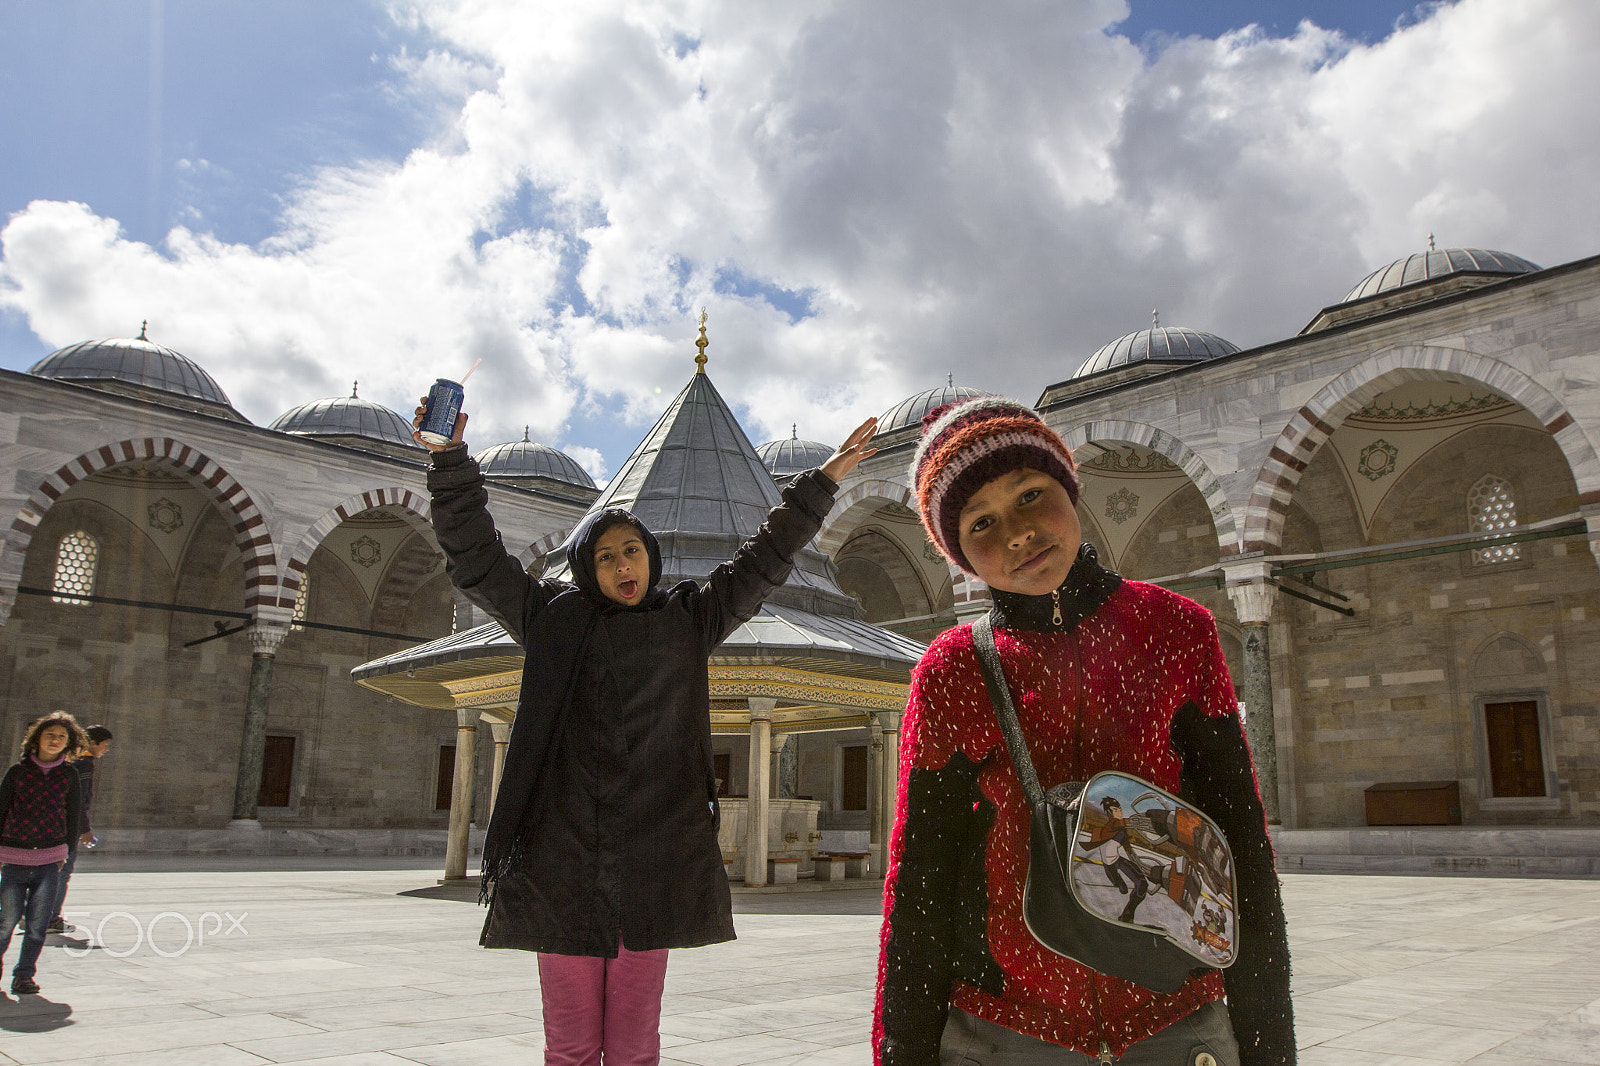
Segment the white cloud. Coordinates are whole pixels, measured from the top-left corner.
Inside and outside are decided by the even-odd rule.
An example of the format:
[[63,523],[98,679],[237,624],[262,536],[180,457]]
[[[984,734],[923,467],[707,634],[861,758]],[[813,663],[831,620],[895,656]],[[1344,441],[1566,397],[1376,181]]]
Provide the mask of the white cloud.
[[604,488],[608,481],[609,473],[604,456],[596,449],[586,446],[569,444],[561,450],[578,462],[600,488]]
[[[711,307],[711,371],[722,393],[748,414],[752,436],[839,440],[858,420],[946,377],[1032,399],[1104,342],[1161,317],[1251,345],[1289,335],[1371,270],[1438,235],[1441,243],[1501,248],[1549,265],[1592,253],[1600,208],[1592,190],[1600,149],[1589,67],[1600,41],[1600,7],[1583,0],[1459,0],[1368,48],[1305,24],[1288,40],[1248,32],[1175,42],[1153,60],[1103,29],[1125,10],[1117,1],[1028,5],[753,5],[730,2],[549,4],[439,1],[398,9],[436,41],[427,54],[390,63],[411,106],[448,117],[435,140],[394,161],[311,172],[270,240],[251,248],[176,228],[159,249],[122,239],[115,222],[80,204],[35,202],[4,228],[0,297],[51,344],[126,333],[147,317],[154,336],[200,359],[255,421],[361,377],[362,394],[408,411],[414,392],[483,358],[467,401],[484,439],[513,440],[524,422],[555,443],[573,414],[616,414],[643,428],[692,372],[693,313]],[[792,321],[793,304],[777,292],[801,293],[812,314]]]

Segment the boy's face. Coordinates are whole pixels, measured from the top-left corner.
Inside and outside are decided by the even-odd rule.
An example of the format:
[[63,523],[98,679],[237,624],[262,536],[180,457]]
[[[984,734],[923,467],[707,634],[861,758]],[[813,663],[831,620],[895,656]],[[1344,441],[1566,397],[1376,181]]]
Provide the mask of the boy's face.
[[1046,595],[1062,584],[1075,561],[1080,543],[1081,531],[1076,510],[1064,486],[1051,475],[1025,467],[1002,475],[983,485],[970,499],[960,516],[959,545],[980,579],[993,588],[1026,595]]
[[102,741],[91,743],[87,749],[90,756],[98,758],[103,756],[108,752],[112,740],[108,739]]
[[607,598],[624,605],[631,606],[640,603],[648,590],[647,585],[650,573],[650,562],[648,550],[639,532],[630,525],[624,523],[613,526],[602,535],[594,550],[594,567],[600,589]]

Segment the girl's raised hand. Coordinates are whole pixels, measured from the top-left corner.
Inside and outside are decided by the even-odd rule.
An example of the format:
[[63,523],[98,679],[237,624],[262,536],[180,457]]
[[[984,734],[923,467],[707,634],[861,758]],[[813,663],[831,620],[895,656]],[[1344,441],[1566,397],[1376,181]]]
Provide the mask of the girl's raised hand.
[[463,442],[464,429],[469,417],[463,411],[458,414],[450,444],[438,444],[423,439],[418,431],[426,411],[427,397],[422,397],[414,412],[413,427],[413,439],[431,452],[439,452]]
[[836,483],[842,480],[863,460],[875,454],[878,449],[867,446],[875,434],[877,427],[877,417],[871,417],[857,427],[822,466],[821,471]]

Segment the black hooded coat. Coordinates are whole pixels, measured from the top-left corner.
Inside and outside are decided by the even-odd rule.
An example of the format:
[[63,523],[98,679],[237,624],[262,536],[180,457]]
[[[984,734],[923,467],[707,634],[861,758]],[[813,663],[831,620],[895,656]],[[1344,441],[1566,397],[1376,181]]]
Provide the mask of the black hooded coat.
[[[500,623],[524,648],[525,660],[517,713],[485,844],[483,867],[489,902],[482,946],[614,958],[620,942],[632,951],[698,946],[734,939],[730,895],[717,838],[719,818],[710,743],[708,657],[734,629],[754,615],[769,592],[787,578],[795,553],[817,533],[838,487],[818,470],[796,477],[761,529],[705,580],[657,589],[662,564],[656,538],[625,511],[587,515],[567,541],[574,584],[532,578],[506,550],[489,516],[482,474],[462,447],[436,453],[428,476],[433,523],[453,584]],[[599,592],[592,552],[611,515],[621,513],[639,529],[650,553],[650,593],[635,608],[617,604]]]

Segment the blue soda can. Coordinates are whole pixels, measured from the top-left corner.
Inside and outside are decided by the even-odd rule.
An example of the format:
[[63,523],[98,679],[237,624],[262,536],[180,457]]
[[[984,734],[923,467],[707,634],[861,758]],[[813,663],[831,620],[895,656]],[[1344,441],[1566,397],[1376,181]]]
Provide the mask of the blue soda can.
[[439,378],[430,389],[427,398],[423,420],[419,428],[419,435],[426,441],[436,444],[450,444],[464,396],[463,386],[455,381]]

